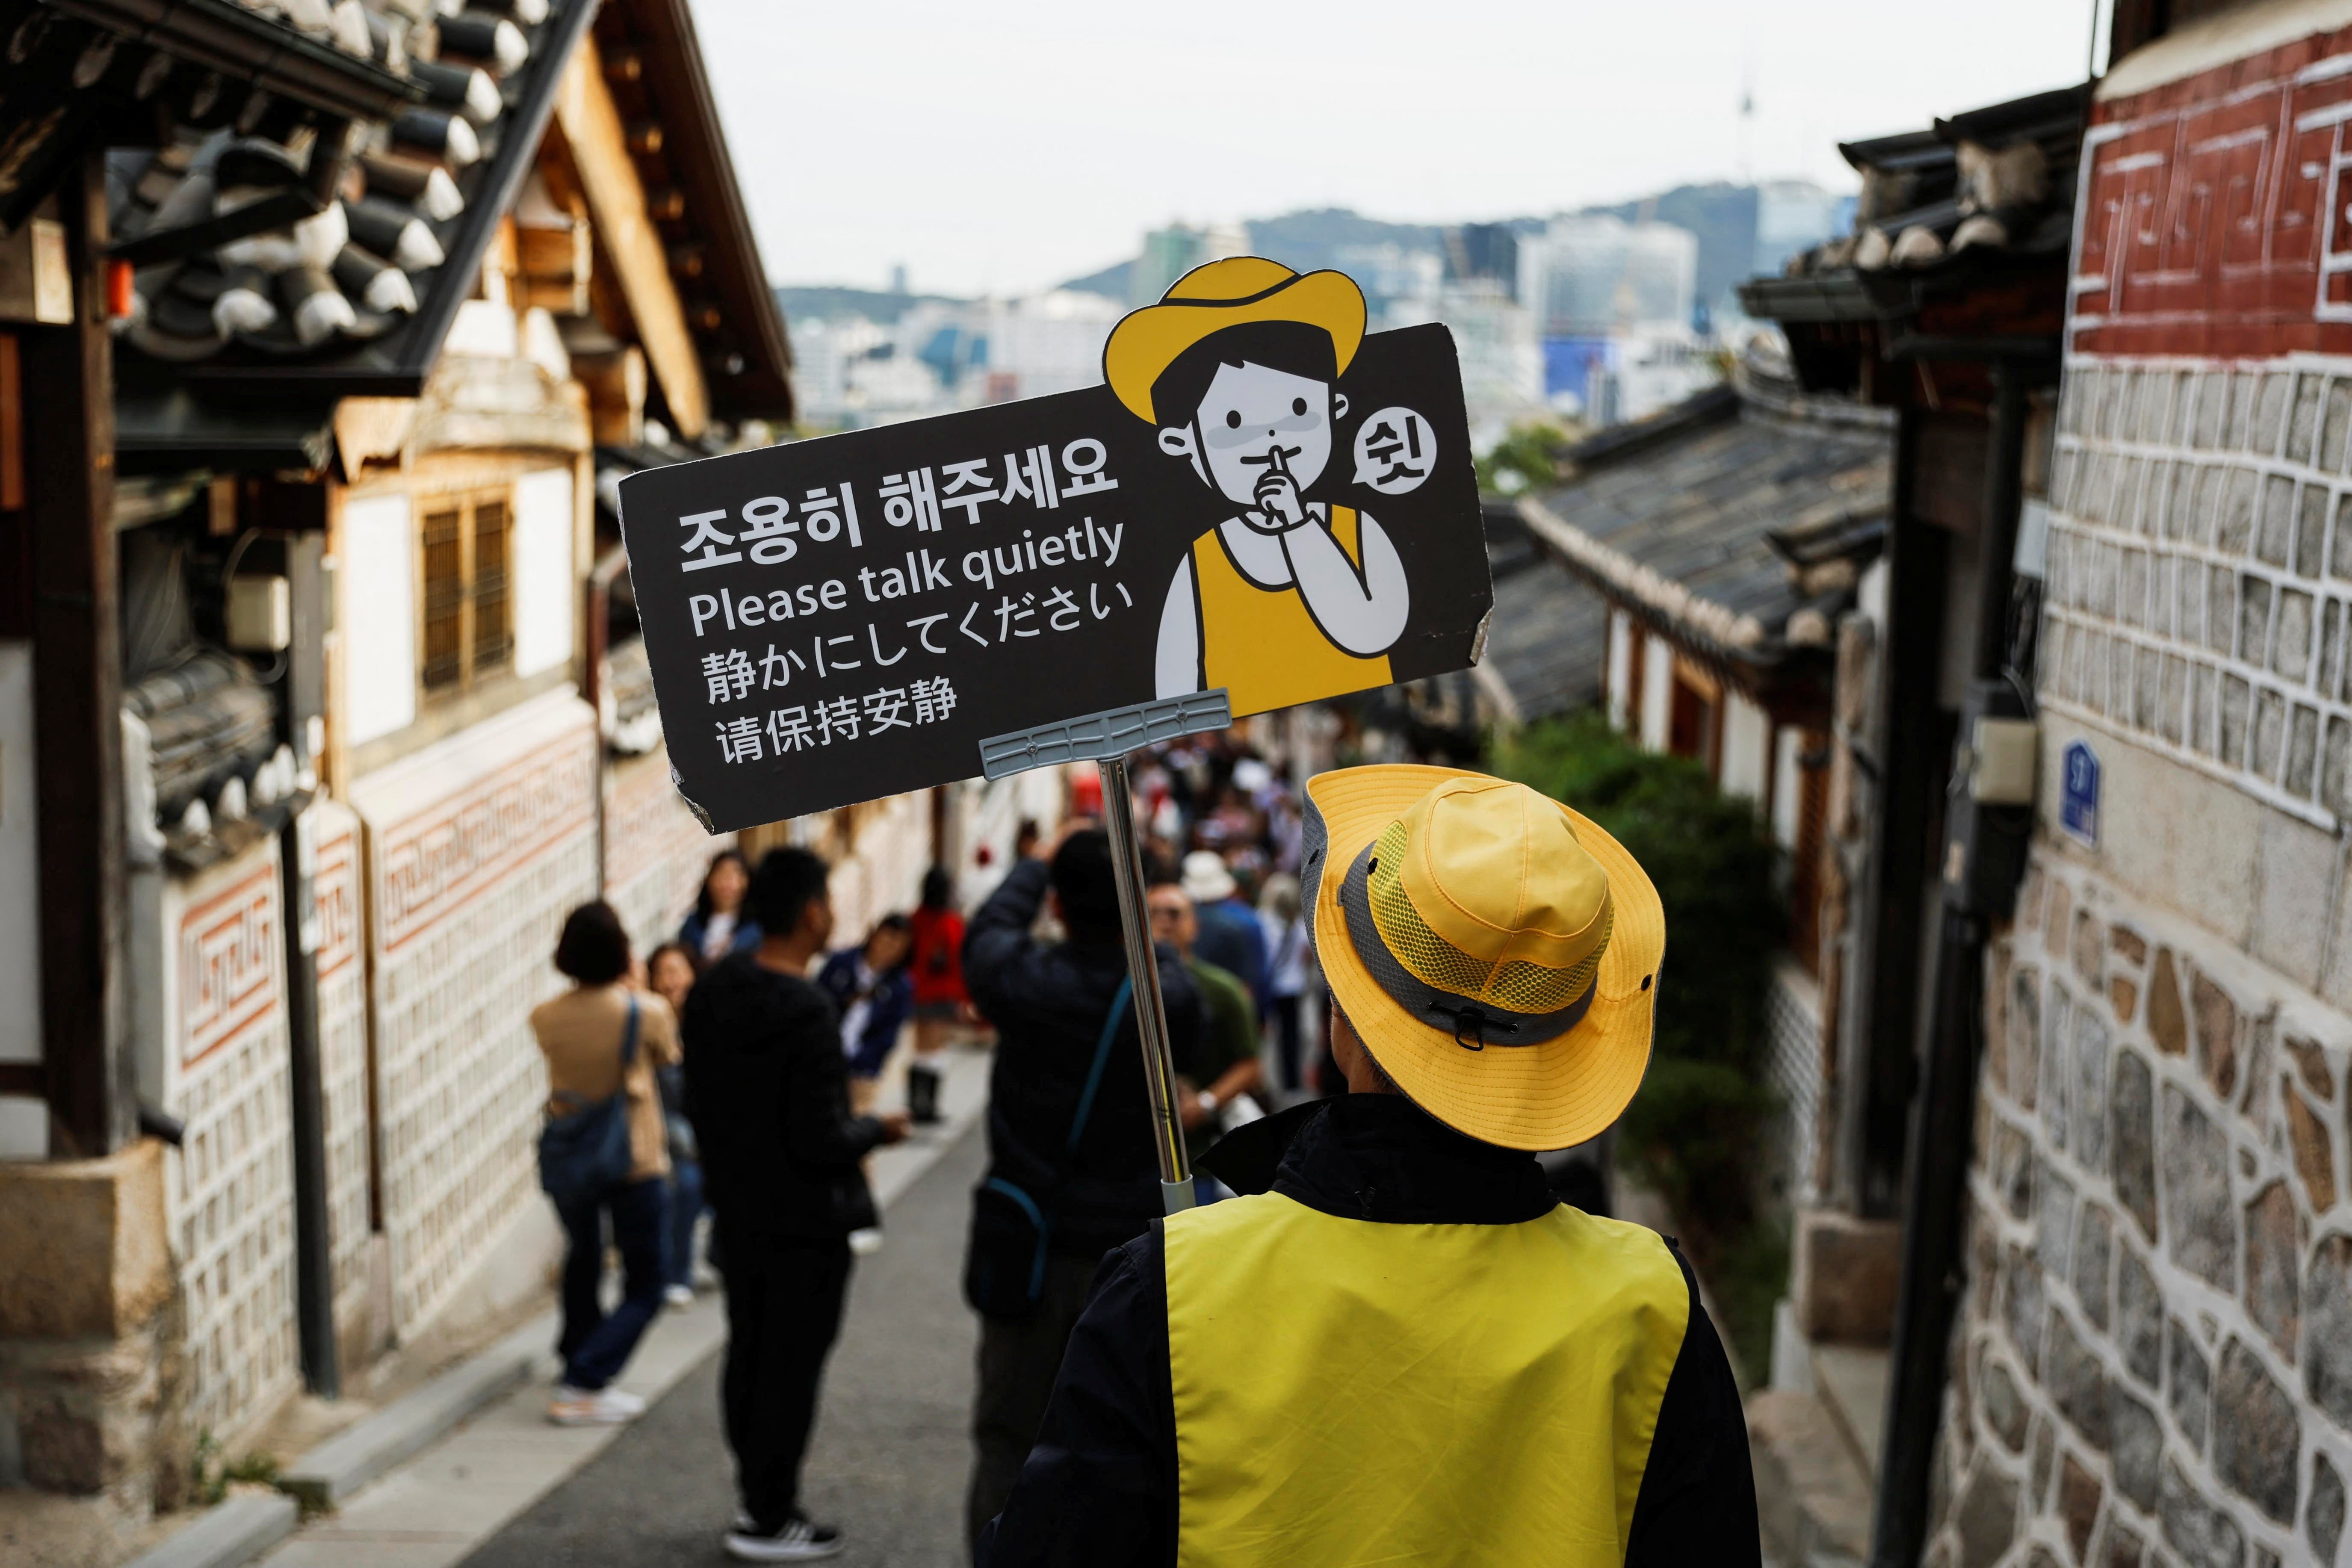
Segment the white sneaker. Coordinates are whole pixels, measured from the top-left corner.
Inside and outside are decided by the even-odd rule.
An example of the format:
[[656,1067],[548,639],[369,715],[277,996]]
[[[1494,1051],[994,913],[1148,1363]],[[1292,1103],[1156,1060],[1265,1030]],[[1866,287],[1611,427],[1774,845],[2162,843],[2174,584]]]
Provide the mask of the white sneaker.
[[694,1290],[687,1285],[680,1284],[667,1287],[665,1291],[664,1298],[666,1304],[672,1309],[685,1309],[692,1306],[696,1299]]
[[843,1543],[837,1531],[798,1515],[773,1531],[761,1532],[740,1517],[724,1539],[725,1551],[738,1560],[755,1563],[793,1562],[831,1557],[841,1552]]
[[884,1234],[879,1227],[869,1226],[854,1231],[847,1237],[849,1247],[854,1256],[870,1256],[881,1250],[884,1244]]
[[560,1384],[555,1390],[546,1413],[551,1424],[570,1426],[624,1425],[642,1415],[646,1407],[644,1398],[613,1387],[592,1391]]

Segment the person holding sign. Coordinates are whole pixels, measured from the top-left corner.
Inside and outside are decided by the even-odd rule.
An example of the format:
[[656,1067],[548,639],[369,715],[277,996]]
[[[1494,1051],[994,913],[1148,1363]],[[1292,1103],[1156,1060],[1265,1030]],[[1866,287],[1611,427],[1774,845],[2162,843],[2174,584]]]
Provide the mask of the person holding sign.
[[1216,497],[1217,513],[1178,565],[1163,600],[1155,665],[1159,697],[1225,688],[1235,718],[1391,681],[1387,654],[1405,630],[1411,591],[1398,552],[1375,520],[1352,507],[1308,497],[1324,476],[1349,400],[1337,386],[1365,336],[1366,307],[1359,286],[1336,270],[1301,275],[1265,258],[1243,257],[1207,262],[1174,282],[1160,305],[1132,312],[1115,327],[1105,350],[1106,380],[1127,409],[1157,426],[1160,450],[1186,463]]
[[[967,1500],[967,1528],[975,1533],[999,1510],[1034,1441],[1067,1337],[1103,1254],[1144,1233],[1163,1206],[1153,1159],[1134,994],[1123,944],[1110,840],[1095,823],[1071,817],[1038,858],[1024,858],[973,917],[963,956],[964,973],[976,1005],[999,1032],[987,1113],[988,1175],[975,1193],[962,1288],[982,1320],[973,1416],[974,1457]],[[1161,946],[1157,956],[1177,1071],[1194,1073],[1203,1023],[1202,1004],[1175,952]],[[1048,902],[1068,936],[1061,942],[1039,942],[1031,930]]]
[[977,1555],[982,1568],[1187,1563],[1248,1568],[1418,1562],[1603,1568],[1759,1563],[1758,1514],[1743,1412],[1724,1351],[1675,1244],[1641,1226],[1591,1216],[1557,1202],[1532,1152],[1580,1143],[1614,1121],[1643,1080],[1665,931],[1659,898],[1639,864],[1594,823],[1522,785],[1457,770],[1391,764],[1325,773],[1308,783],[1302,876],[1313,891],[1308,923],[1331,994],[1333,1044],[1351,1092],[1241,1128],[1202,1163],[1245,1197],[1173,1215],[1107,1258],[1069,1343],[1035,1447]]

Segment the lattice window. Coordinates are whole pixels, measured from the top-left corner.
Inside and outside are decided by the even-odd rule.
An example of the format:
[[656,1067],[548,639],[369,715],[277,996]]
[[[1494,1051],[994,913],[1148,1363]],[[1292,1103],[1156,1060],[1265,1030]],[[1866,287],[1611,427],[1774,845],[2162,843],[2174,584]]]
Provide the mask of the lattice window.
[[502,492],[443,500],[424,513],[421,536],[423,560],[421,685],[429,696],[460,692],[510,668],[514,647],[511,586],[511,509],[508,496]]

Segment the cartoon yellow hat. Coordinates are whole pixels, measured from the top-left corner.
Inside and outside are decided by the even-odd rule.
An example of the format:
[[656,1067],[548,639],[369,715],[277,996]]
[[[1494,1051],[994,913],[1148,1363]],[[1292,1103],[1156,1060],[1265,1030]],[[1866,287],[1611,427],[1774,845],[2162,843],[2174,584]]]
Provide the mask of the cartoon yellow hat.
[[1234,325],[1263,321],[1299,322],[1324,330],[1332,337],[1337,372],[1345,372],[1364,335],[1368,310],[1360,287],[1343,273],[1326,269],[1302,275],[1265,258],[1238,257],[1210,261],[1189,271],[1170,287],[1160,303],[1132,311],[1116,325],[1103,354],[1106,380],[1120,401],[1141,419],[1156,423],[1151,386],[1177,358],[1212,333]]

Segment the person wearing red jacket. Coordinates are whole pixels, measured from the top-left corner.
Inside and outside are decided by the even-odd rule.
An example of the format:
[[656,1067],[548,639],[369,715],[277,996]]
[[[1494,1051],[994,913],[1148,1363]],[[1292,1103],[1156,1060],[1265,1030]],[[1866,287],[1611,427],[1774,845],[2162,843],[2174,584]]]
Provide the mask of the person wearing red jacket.
[[931,1059],[946,1046],[950,1030],[968,1010],[969,1001],[961,966],[966,923],[952,904],[952,879],[945,867],[934,865],[924,876],[919,907],[912,913],[908,973],[912,981],[916,1060],[909,1064],[908,1079],[908,1109],[915,1122],[928,1124],[940,1121],[939,1096],[940,1075]]

